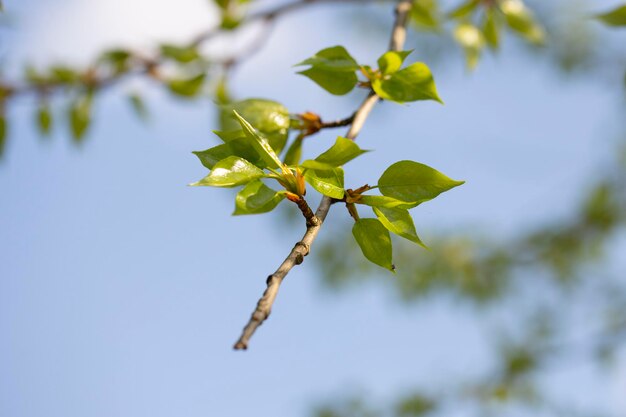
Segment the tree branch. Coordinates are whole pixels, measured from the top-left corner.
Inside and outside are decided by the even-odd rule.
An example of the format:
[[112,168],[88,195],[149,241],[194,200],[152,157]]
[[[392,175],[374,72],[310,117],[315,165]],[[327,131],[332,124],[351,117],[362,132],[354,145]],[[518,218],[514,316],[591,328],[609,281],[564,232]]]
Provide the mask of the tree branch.
[[[315,214],[316,222],[307,222],[307,229],[301,241],[296,244],[286,259],[274,273],[267,278],[267,287],[263,294],[237,342],[233,345],[235,350],[243,350],[247,349],[249,341],[256,330],[269,316],[282,281],[293,267],[302,263],[306,255],[310,252],[310,248],[317,236],[333,202],[332,198],[324,196]],[[412,7],[412,0],[400,0],[395,9],[395,20],[392,31],[389,50],[402,50],[406,37],[406,27],[409,13]],[[368,116],[380,98],[371,92],[354,114],[354,118],[346,137],[354,140],[360,132]],[[316,0],[308,0],[309,3]]]

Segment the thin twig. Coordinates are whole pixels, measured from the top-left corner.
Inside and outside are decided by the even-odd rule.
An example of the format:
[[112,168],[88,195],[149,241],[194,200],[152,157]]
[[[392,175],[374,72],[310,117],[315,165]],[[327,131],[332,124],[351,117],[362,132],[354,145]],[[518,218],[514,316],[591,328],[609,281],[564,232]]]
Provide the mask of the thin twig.
[[[274,274],[270,275],[267,280],[267,287],[238,340],[234,346],[234,350],[246,350],[250,339],[256,330],[269,316],[282,281],[293,267],[302,263],[310,248],[316,238],[333,202],[332,198],[324,196],[314,216],[318,219],[317,224],[307,225],[307,229],[301,241],[298,242]],[[390,40],[390,50],[401,50],[404,44],[406,36],[406,27],[408,16],[412,6],[412,0],[400,0],[397,5],[395,11],[396,16]],[[360,132],[368,116],[379,99],[374,93],[370,93],[355,113],[352,123],[346,137],[354,140]]]

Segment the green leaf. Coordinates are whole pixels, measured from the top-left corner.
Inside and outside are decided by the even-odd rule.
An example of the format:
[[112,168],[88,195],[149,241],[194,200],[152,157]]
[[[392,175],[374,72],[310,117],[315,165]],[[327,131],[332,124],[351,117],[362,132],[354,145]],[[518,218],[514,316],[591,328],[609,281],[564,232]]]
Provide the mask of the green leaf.
[[266,165],[266,167],[283,169],[283,164],[273,149],[267,141],[267,140],[258,134],[254,127],[247,122],[242,116],[238,114],[236,110],[233,110],[233,113],[239,122],[242,128],[244,133],[254,148],[260,156]]
[[113,69],[115,73],[119,74],[124,72],[129,69],[129,61],[133,54],[129,51],[124,49],[113,49],[104,52],[100,55],[99,62],[109,64]]
[[508,26],[512,30],[516,32],[530,42],[536,44],[542,44],[545,40],[545,31],[536,21],[532,13],[521,0],[504,0],[499,3],[500,9],[504,15]]
[[77,72],[71,68],[64,66],[58,65],[50,68],[51,79],[59,83],[65,84],[69,84],[73,83],[79,79],[79,76]]
[[167,85],[168,85],[170,91],[178,96],[190,98],[196,96],[201,90],[204,83],[205,78],[205,74],[203,73],[190,78],[184,79],[178,79],[170,80]]
[[400,161],[390,166],[382,175],[379,180],[378,185],[382,194],[389,197],[408,202],[424,202],[435,198],[440,194],[464,183],[464,181],[456,181],[449,178],[440,172],[423,164],[411,161]]
[[311,65],[309,69],[300,72],[298,73],[306,76],[332,94],[337,95],[343,95],[348,93],[356,86],[358,79],[355,71],[360,68],[352,56],[341,46],[336,46],[321,50],[312,57],[305,60],[295,66]]
[[374,207],[373,210],[380,221],[386,229],[395,234],[411,241],[425,248],[427,248],[420,239],[417,234],[412,217],[407,209],[394,208]]
[[335,199],[342,199],[344,196],[344,173],[342,168],[335,168],[331,170],[323,170],[307,169],[304,174],[305,180],[316,190],[322,194]]
[[258,214],[265,213],[274,209],[285,197],[285,191],[278,192],[268,187],[259,180],[256,180],[249,183],[237,194],[235,202],[236,207],[233,215]]
[[234,187],[240,185],[248,183],[266,176],[262,170],[246,160],[235,156],[230,156],[225,159],[215,164],[209,175],[197,182],[189,185],[194,186]]
[[361,219],[355,222],[352,231],[353,235],[359,246],[363,254],[369,261],[393,272],[395,269],[392,262],[392,245],[389,232],[378,219]]
[[171,44],[163,44],[160,48],[162,56],[171,59],[180,63],[189,63],[196,60],[200,58],[200,56],[196,48],[192,46],[179,46]]
[[50,134],[52,126],[52,115],[51,110],[47,102],[41,102],[38,107],[36,115],[36,123],[39,131],[41,135],[47,136]]
[[240,130],[240,126],[237,120],[233,115],[233,110],[237,111],[240,115],[259,131],[262,136],[266,138],[271,146],[277,153],[281,152],[285,145],[288,137],[290,124],[289,110],[281,104],[275,101],[256,98],[231,103],[225,104],[220,107],[222,115],[220,122],[222,131]]
[[78,99],[71,104],[69,111],[69,118],[72,135],[75,141],[80,142],[86,133],[91,123],[92,94],[87,94],[87,95]]
[[232,148],[229,144],[222,144],[203,151],[197,151],[191,152],[198,157],[201,163],[206,167],[212,170],[218,162],[223,160],[230,156],[234,155]]
[[400,69],[406,58],[412,51],[391,51],[387,52],[380,57],[377,62],[380,70],[384,75],[391,74],[396,72]]
[[477,6],[480,4],[480,0],[468,0],[449,12],[447,13],[447,17],[453,19],[458,19],[466,17],[476,10]]
[[596,15],[595,17],[600,20],[604,23],[611,26],[626,26],[626,3],[625,5],[620,6],[605,13]]
[[385,196],[369,195],[362,195],[357,203],[373,207],[395,208],[404,209],[410,209],[417,206],[422,202],[407,202],[403,201],[390,197]]
[[221,131],[213,130],[215,131],[211,131],[220,138],[223,142],[227,143],[236,139],[247,138],[242,130],[230,131]]
[[486,12],[482,30],[484,38],[488,46],[493,50],[498,50],[500,43],[500,25],[497,18],[494,8],[489,8]]
[[149,115],[145,103],[140,95],[136,93],[129,95],[129,101],[133,110],[138,117],[143,120],[147,120]]
[[413,22],[426,29],[438,29],[440,25],[439,18],[438,2],[434,0],[414,0],[410,15]]
[[289,166],[294,166],[299,164],[301,159],[302,154],[303,136],[297,136],[287,150],[284,159],[285,164]]
[[363,150],[352,140],[339,136],[333,146],[315,158],[315,161],[327,164],[334,167],[340,167],[364,153],[368,152],[367,150]]
[[483,34],[480,29],[473,25],[468,23],[465,23],[458,25],[454,32],[454,36],[456,40],[463,48],[465,52],[467,67],[471,70],[475,68],[478,63],[483,47],[484,49],[485,41]]
[[7,130],[7,123],[6,118],[4,114],[0,113],[0,158],[2,158],[4,154],[6,146]]
[[372,82],[372,87],[378,96],[386,100],[398,102],[410,102],[420,100],[434,100],[443,103],[438,94],[430,69],[424,63],[415,63],[382,79],[374,79]]

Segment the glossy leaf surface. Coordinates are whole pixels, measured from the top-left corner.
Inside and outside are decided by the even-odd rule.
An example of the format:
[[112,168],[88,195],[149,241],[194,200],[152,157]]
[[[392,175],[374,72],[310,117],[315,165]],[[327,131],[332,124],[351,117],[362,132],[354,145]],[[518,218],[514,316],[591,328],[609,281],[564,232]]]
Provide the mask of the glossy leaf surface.
[[311,65],[309,69],[299,72],[299,74],[306,76],[332,94],[337,95],[343,95],[348,93],[356,86],[358,79],[355,72],[359,67],[357,63],[344,47],[340,46],[329,47],[318,52],[312,57],[301,62],[296,66]]
[[378,185],[382,194],[389,197],[408,202],[422,202],[430,200],[436,197],[440,194],[464,183],[464,181],[456,181],[451,179],[440,172],[426,165],[412,161],[400,161],[390,166],[379,179]]
[[265,176],[263,171],[248,161],[244,159],[235,156],[231,156],[215,164],[209,175],[197,182],[189,185],[196,186],[234,187],[240,185],[245,184]]
[[382,79],[374,79],[372,82],[372,87],[378,96],[386,100],[398,102],[411,102],[421,100],[434,100],[442,103],[437,91],[435,83],[430,69],[424,63],[415,63]]
[[344,171],[340,168],[335,168],[331,170],[323,170],[307,169],[304,174],[305,180],[316,190],[322,194],[332,198],[341,199],[344,197]]
[[265,213],[274,209],[285,197],[285,192],[278,192],[265,185],[262,181],[257,180],[249,183],[237,194],[235,201],[235,208],[234,215],[257,214]]

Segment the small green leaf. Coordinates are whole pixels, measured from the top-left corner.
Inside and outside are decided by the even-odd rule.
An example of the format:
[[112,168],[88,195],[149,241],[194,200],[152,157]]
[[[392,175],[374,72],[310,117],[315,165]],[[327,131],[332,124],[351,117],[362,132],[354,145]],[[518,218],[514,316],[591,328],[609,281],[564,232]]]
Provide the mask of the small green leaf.
[[393,272],[395,269],[392,262],[392,244],[389,232],[378,219],[361,219],[355,222],[352,231],[353,235],[359,246],[363,254],[369,261]]
[[439,28],[440,24],[439,19],[440,21],[438,6],[438,1],[432,0],[414,0],[410,15],[413,22],[423,28],[433,30]]
[[50,68],[50,74],[51,79],[58,83],[65,84],[69,84],[73,83],[78,80],[79,76],[77,72],[71,68],[64,66],[58,65]]
[[265,213],[274,209],[285,197],[285,191],[278,192],[268,187],[259,180],[248,183],[237,195],[235,201],[236,207],[233,215],[258,214]]
[[139,118],[143,120],[147,120],[149,115],[145,103],[142,98],[139,94],[134,93],[134,94],[129,95],[129,101],[132,108],[135,113]]
[[200,56],[196,48],[192,46],[179,46],[171,44],[163,44],[160,48],[162,56],[173,60],[180,63],[189,63],[196,60],[200,58]]
[[230,156],[225,159],[215,164],[209,175],[197,182],[189,185],[194,186],[234,187],[240,185],[248,183],[266,176],[262,170],[246,160],[235,156]]
[[357,63],[344,47],[340,46],[336,46],[321,50],[312,57],[305,60],[295,66],[311,65],[309,69],[300,72],[298,73],[306,76],[332,94],[337,95],[343,95],[349,93],[359,81],[355,72],[359,67]]
[[176,79],[168,81],[168,86],[170,91],[178,96],[190,98],[196,96],[201,90],[204,83],[205,78],[205,74],[203,73],[190,78],[184,79]]
[[382,175],[379,180],[378,185],[382,194],[389,197],[408,202],[424,202],[435,198],[440,194],[464,183],[464,181],[456,181],[449,178],[440,172],[423,164],[411,161],[400,161],[390,166]]
[[197,151],[191,152],[196,155],[202,164],[209,169],[213,169],[218,162],[223,160],[230,156],[233,156],[233,150],[229,144],[222,144],[203,151]]
[[100,55],[99,62],[109,64],[113,69],[116,74],[119,74],[125,72],[129,69],[129,61],[133,54],[129,51],[124,49],[113,49],[106,51]]
[[535,20],[533,13],[527,8],[523,1],[519,0],[502,0],[499,4],[500,9],[504,15],[508,26],[512,30],[516,32],[530,42],[536,44],[542,44],[545,40],[545,31]]
[[482,31],[486,42],[489,47],[493,50],[498,50],[500,43],[500,24],[497,19],[497,17],[494,8],[489,8],[486,12]]
[[46,136],[50,134],[52,126],[52,115],[51,110],[47,102],[41,102],[38,107],[36,115],[36,123],[39,131],[41,135]]
[[411,241],[425,248],[427,248],[419,238],[416,231],[413,220],[408,210],[397,208],[374,207],[373,210],[380,221],[386,229],[395,234]]
[[87,94],[87,95],[78,99],[71,104],[69,111],[69,118],[72,135],[76,142],[80,142],[86,133],[91,123],[92,94]]
[[221,131],[213,130],[215,131],[211,131],[220,138],[223,142],[227,143],[234,140],[244,138],[246,137],[243,131],[242,130],[228,131]]
[[406,58],[412,51],[412,50],[408,51],[391,51],[387,52],[380,57],[377,62],[380,70],[382,74],[386,75],[391,74],[396,72],[400,69]]
[[625,5],[620,6],[605,13],[596,15],[595,17],[600,20],[604,23],[611,26],[626,26],[626,3]]
[[335,168],[331,170],[323,170],[307,169],[304,174],[305,180],[316,190],[322,194],[335,199],[342,199],[344,196],[344,173],[342,168]]
[[247,122],[242,116],[238,114],[236,110],[233,110],[233,113],[239,122],[242,128],[244,133],[254,148],[265,163],[268,168],[283,168],[283,164],[273,149],[267,141],[267,140],[258,134],[254,127]]
[[226,104],[220,106],[221,116],[220,118],[221,130],[225,131],[238,130],[241,128],[237,120],[233,115],[233,110],[237,111],[240,115],[259,131],[262,136],[266,138],[271,146],[277,153],[281,152],[285,145],[288,137],[290,124],[289,110],[281,104],[276,101],[254,98]]
[[418,206],[422,202],[407,202],[403,201],[390,197],[385,196],[369,195],[362,195],[357,203],[373,207],[395,208],[404,209],[410,209]]
[[401,103],[422,100],[434,100],[443,103],[438,94],[430,69],[424,63],[415,63],[382,79],[376,79],[372,81],[372,87],[378,96],[384,99]]
[[363,150],[352,140],[339,136],[333,146],[315,158],[315,161],[327,164],[334,167],[340,167],[364,153],[368,152],[367,150]]
[[454,32],[454,36],[456,40],[464,49],[466,57],[467,67],[471,70],[475,68],[478,63],[480,56],[485,44],[485,40],[482,32],[475,26],[469,23],[464,23],[459,25],[458,25]]
[[7,132],[7,125],[6,118],[4,114],[0,113],[0,158],[2,158],[4,154],[6,146]]
[[477,6],[480,4],[480,0],[468,0],[449,12],[447,13],[447,17],[451,19],[458,19],[466,17],[476,10]]

